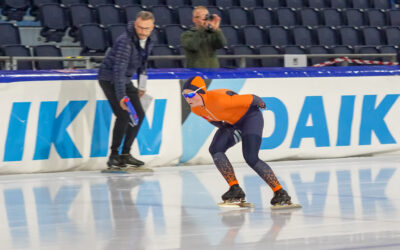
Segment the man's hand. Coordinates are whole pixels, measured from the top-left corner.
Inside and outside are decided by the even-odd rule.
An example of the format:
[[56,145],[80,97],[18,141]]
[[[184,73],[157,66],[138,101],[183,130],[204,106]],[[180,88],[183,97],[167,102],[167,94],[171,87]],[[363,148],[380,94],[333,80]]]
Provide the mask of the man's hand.
[[221,20],[221,19],[218,15],[214,14],[212,14],[213,18],[213,20],[208,22],[210,26],[213,30],[215,30],[219,29],[220,24]]
[[120,101],[120,105],[123,110],[129,111],[129,109],[125,103],[124,100],[124,99],[123,97]]
[[143,97],[146,92],[147,91],[139,90],[138,92],[139,98]]

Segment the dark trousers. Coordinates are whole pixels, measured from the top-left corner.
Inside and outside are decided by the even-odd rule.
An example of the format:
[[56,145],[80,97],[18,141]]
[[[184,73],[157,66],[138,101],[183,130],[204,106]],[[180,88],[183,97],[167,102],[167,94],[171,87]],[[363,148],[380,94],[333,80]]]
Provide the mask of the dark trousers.
[[254,166],[259,160],[258,156],[259,150],[261,143],[262,133],[264,125],[263,117],[261,112],[258,108],[252,107],[245,115],[241,120],[232,127],[222,128],[218,129],[214,137],[210,146],[209,150],[212,155],[219,152],[225,153],[228,149],[236,144],[233,132],[236,128],[241,131],[242,143],[242,149],[243,155],[246,161],[250,166]]
[[111,148],[111,154],[119,154],[119,150],[123,139],[124,139],[124,143],[122,149],[122,153],[126,154],[130,153],[131,147],[136,137],[140,127],[143,121],[145,114],[138,95],[138,89],[134,87],[132,83],[126,84],[126,93],[135,109],[139,118],[139,124],[133,127],[128,123],[130,122],[129,113],[121,108],[120,103],[116,96],[114,86],[111,81],[106,81],[100,80],[99,83],[105,94],[116,117],[114,125],[113,132]]

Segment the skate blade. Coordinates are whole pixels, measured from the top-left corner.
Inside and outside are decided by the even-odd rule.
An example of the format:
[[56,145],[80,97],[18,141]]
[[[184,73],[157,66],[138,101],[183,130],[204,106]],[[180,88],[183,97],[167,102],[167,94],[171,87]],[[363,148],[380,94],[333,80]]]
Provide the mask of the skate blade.
[[242,201],[244,202],[219,202],[218,205],[220,207],[234,207],[238,208],[236,207],[245,208],[253,208],[255,204],[247,202]]
[[301,208],[303,207],[299,204],[292,203],[292,204],[276,205],[271,206],[271,210],[276,210],[291,209]]
[[126,173],[130,173],[147,172],[153,172],[153,169],[147,168],[142,166],[140,167],[130,167],[122,169],[107,169],[101,170],[101,173],[117,173],[121,174]]

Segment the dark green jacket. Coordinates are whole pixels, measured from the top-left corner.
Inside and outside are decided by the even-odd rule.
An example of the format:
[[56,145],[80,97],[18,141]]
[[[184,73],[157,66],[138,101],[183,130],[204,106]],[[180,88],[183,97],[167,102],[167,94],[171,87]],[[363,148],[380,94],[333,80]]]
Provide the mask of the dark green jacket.
[[216,56],[216,50],[222,48],[226,45],[226,39],[223,33],[220,29],[214,30],[198,29],[194,27],[189,30],[184,32],[181,36],[181,43],[185,51],[186,59],[186,68],[218,68],[219,64],[218,60]]

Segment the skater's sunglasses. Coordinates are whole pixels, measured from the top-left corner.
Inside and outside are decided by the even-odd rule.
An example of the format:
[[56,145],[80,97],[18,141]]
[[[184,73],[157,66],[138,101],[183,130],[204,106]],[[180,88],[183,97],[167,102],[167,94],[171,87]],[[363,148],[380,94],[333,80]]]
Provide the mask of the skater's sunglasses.
[[186,94],[182,93],[182,94],[184,98],[188,98],[190,99],[194,97],[199,90],[203,88],[204,87],[201,87],[199,88],[193,92],[190,92]]

